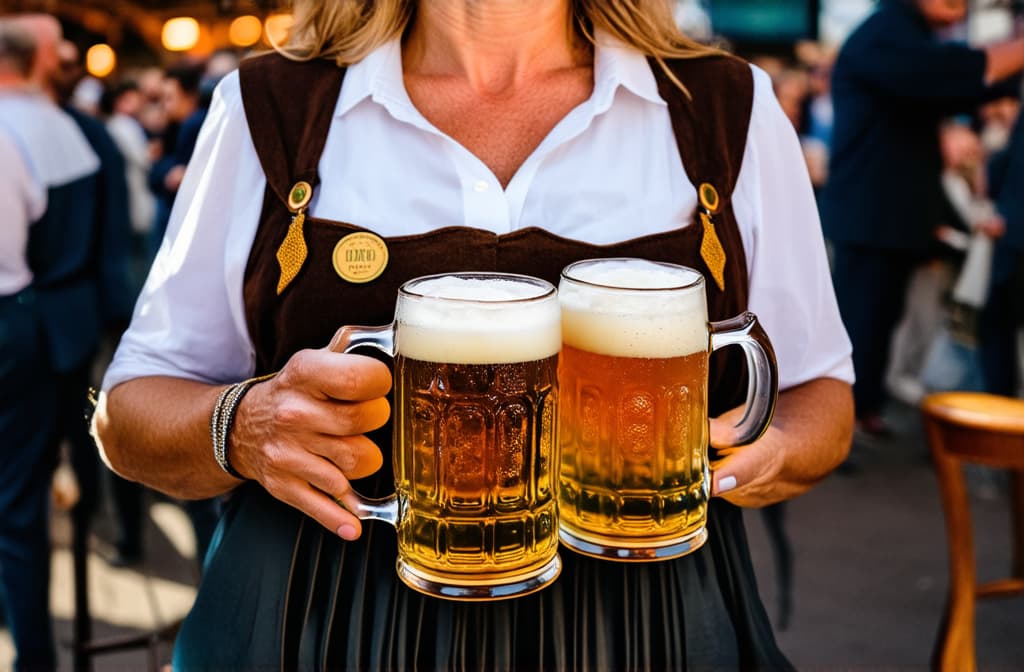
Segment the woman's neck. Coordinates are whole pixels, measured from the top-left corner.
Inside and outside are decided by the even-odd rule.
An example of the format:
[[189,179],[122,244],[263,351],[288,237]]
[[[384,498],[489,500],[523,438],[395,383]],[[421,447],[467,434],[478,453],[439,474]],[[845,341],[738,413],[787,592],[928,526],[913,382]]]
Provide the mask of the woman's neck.
[[418,7],[416,17],[403,51],[403,66],[408,74],[464,78],[473,89],[486,96],[499,96],[514,90],[537,75],[584,64],[589,58],[589,53],[574,36],[569,0],[423,0]]

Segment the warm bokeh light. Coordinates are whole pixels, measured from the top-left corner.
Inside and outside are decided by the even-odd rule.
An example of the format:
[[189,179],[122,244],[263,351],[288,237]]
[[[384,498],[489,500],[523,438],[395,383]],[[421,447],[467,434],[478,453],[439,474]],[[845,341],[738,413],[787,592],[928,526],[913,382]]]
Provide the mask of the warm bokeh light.
[[85,60],[86,68],[90,75],[99,78],[103,78],[109,75],[116,67],[117,59],[115,52],[108,44],[100,43],[92,46],[87,50]]
[[277,13],[267,17],[265,25],[267,40],[271,45],[275,45],[282,44],[287,41],[289,32],[292,26],[294,20],[292,15],[287,13]]
[[186,51],[193,48],[198,43],[200,29],[197,21],[190,17],[177,17],[167,20],[163,26],[161,39],[164,48],[170,51]]
[[251,15],[247,15],[238,17],[231,22],[229,29],[229,39],[232,44],[239,47],[247,47],[252,45],[259,41],[262,35],[263,29],[262,23],[258,17]]

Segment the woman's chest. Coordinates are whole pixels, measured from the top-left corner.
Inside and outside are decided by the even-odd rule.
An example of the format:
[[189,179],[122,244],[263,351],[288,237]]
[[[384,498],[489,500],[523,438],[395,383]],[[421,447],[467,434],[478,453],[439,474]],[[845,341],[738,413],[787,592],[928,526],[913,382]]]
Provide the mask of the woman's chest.
[[575,109],[588,102],[593,90],[593,70],[589,66],[556,70],[522,83],[490,83],[495,90],[490,92],[475,89],[460,77],[405,75],[405,85],[410,101],[428,124],[475,157],[488,168],[502,187],[506,187],[526,161]]
[[521,164],[506,187],[483,160],[449,136],[410,123],[398,123],[379,106],[370,104],[358,107],[332,127],[318,165],[321,180],[311,214],[322,219],[347,222],[385,236],[417,235],[448,226],[465,226],[501,235],[532,227],[542,228],[556,235],[602,245],[687,226],[696,205],[696,193],[682,165],[668,118],[659,111],[632,110],[624,105],[575,124],[573,118],[551,131]]

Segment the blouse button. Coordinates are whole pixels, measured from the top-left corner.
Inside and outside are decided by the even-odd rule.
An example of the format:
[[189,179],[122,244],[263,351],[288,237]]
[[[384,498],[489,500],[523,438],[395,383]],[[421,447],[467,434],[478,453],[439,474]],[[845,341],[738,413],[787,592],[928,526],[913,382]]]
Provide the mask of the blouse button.
[[489,186],[488,182],[483,180],[479,180],[474,183],[473,187],[476,192],[480,193],[484,192],[488,190]]

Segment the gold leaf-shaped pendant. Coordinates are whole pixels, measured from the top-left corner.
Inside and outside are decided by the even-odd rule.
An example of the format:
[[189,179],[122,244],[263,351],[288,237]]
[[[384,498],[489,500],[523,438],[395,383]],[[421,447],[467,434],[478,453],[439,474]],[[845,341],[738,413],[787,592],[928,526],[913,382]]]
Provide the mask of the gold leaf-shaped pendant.
[[724,280],[724,271],[726,263],[726,253],[716,233],[714,225],[709,215],[701,212],[700,216],[704,229],[700,252],[702,258],[708,267],[720,291],[724,291],[725,287]]
[[280,275],[276,293],[280,295],[284,290],[297,275],[301,268],[307,256],[307,248],[304,238],[303,226],[304,222],[304,211],[300,211],[293,217],[287,233],[276,254],[280,269]]

